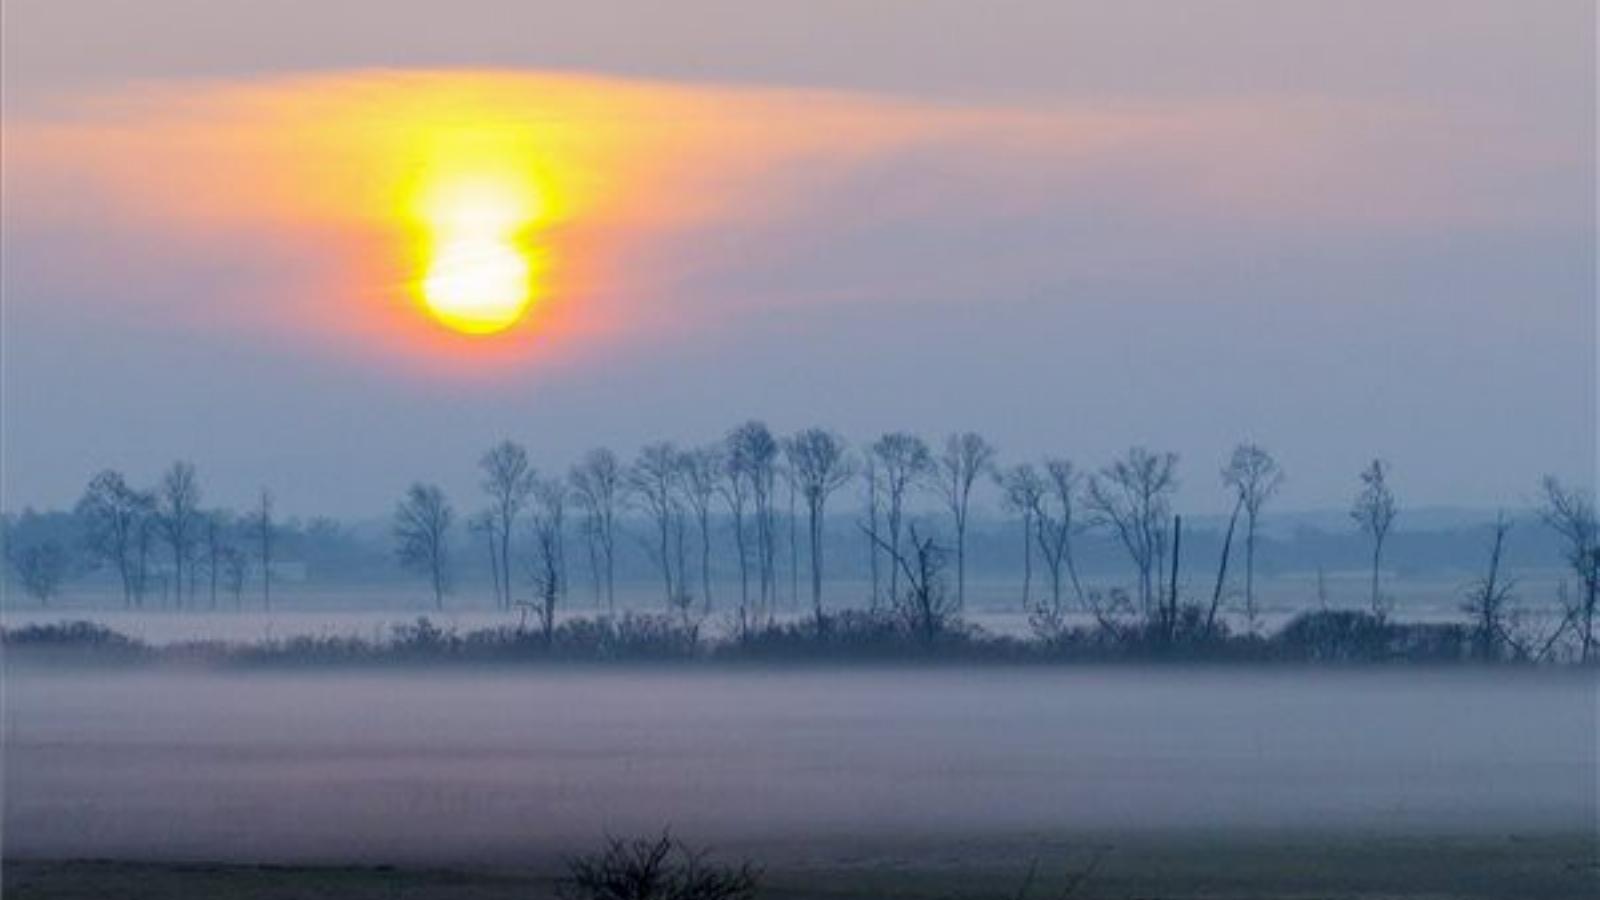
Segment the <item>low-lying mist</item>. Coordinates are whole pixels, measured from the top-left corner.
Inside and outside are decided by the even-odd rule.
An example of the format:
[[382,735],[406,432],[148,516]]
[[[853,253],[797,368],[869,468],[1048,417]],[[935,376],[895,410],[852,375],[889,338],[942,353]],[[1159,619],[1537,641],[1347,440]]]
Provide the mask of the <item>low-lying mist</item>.
[[251,860],[515,861],[589,845],[603,832],[636,833],[669,826],[692,839],[777,854],[926,838],[983,839],[1018,834],[1205,828],[1500,832],[1591,829],[1595,808],[1595,676],[1590,671],[1254,670],[1119,667],[796,670],[651,668],[264,673],[172,669],[40,670],[13,665],[6,676],[5,853],[13,856]]

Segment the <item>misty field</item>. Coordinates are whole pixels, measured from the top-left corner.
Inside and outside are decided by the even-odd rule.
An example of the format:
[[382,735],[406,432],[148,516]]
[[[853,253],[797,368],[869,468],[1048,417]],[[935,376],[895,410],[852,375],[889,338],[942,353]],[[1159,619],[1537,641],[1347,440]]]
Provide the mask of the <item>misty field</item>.
[[[1584,671],[1134,669],[876,668],[773,670],[745,667],[236,674],[205,670],[35,669],[13,663],[6,674],[5,853],[16,877],[44,877],[36,860],[99,858],[138,861],[465,867],[549,877],[564,855],[591,847],[602,834],[675,833],[770,868],[776,885],[849,884],[941,897],[936,885],[1019,883],[1037,859],[1055,879],[1093,865],[1101,889],[1150,887],[1187,896],[1203,883],[1352,889],[1393,880],[1451,895],[1516,896],[1507,884],[1542,884],[1546,896],[1589,886],[1595,810],[1595,673]],[[1139,882],[1191,871],[1198,883]]]

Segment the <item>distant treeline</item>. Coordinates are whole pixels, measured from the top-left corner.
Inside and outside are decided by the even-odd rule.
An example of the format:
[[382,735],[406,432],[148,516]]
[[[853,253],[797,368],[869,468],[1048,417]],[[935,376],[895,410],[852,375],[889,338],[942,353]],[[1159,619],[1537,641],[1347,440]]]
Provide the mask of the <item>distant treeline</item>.
[[[666,610],[685,616],[731,609],[742,635],[770,626],[782,600],[809,605],[819,635],[839,613],[837,601],[824,605],[824,584],[853,556],[866,583],[858,604],[867,615],[930,604],[949,616],[966,608],[969,559],[1005,559],[1020,575],[1019,607],[1034,616],[1064,620],[1070,611],[1094,617],[1103,630],[1132,616],[1172,636],[1186,610],[1202,610],[1209,630],[1236,606],[1253,632],[1260,612],[1255,584],[1263,521],[1285,475],[1280,463],[1260,445],[1241,443],[1216,472],[1234,502],[1217,528],[1198,533],[1172,507],[1178,483],[1178,456],[1137,447],[1091,471],[1061,456],[1003,466],[990,442],[972,432],[952,434],[935,446],[907,432],[887,433],[857,449],[828,429],[811,428],[780,436],[753,420],[701,447],[651,443],[626,462],[606,448],[592,450],[563,474],[539,473],[522,445],[504,440],[480,457],[481,493],[474,511],[463,515],[442,488],[419,480],[398,500],[388,535],[395,563],[422,578],[437,608],[456,590],[465,559],[484,567],[495,606],[508,612],[521,608],[548,625],[580,589],[594,606],[616,613],[616,586],[632,549],[646,562]],[[141,608],[156,595],[168,606],[242,604],[248,589],[270,608],[273,584],[290,562],[304,564],[332,551],[357,552],[361,545],[327,519],[293,527],[275,518],[270,491],[244,512],[207,508],[194,465],[178,461],[148,490],[109,470],[94,477],[71,514],[6,517],[6,550],[15,584],[45,605],[72,576],[96,569],[114,575],[128,608]],[[1593,656],[1597,590],[1600,586],[1600,533],[1591,496],[1546,477],[1538,520],[1577,582],[1562,593],[1561,640],[1573,640],[1584,660]],[[1350,513],[1369,578],[1368,613],[1384,622],[1394,601],[1382,581],[1400,508],[1389,465],[1376,458],[1354,477]],[[1511,523],[1503,519],[1484,533],[1482,579],[1462,602],[1472,620],[1510,640],[1516,600],[1504,571]],[[973,496],[992,490],[1011,521],[1002,544],[974,531]],[[1121,558],[1121,574],[1112,584],[1091,584],[1085,574],[1106,569]]]

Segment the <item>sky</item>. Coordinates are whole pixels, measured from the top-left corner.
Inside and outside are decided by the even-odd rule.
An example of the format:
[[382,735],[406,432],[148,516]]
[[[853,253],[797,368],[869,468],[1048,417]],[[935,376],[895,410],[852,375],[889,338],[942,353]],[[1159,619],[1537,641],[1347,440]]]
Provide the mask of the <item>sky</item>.
[[[0,63],[0,295],[0,506],[70,505],[93,472],[112,466],[148,483],[174,458],[196,462],[212,503],[238,504],[268,486],[288,513],[382,515],[413,479],[435,480],[471,507],[478,454],[502,437],[521,441],[552,472],[599,443],[628,453],[651,439],[703,442],[754,416],[783,431],[823,423],[859,444],[886,430],[985,432],[1009,462],[1062,454],[1091,469],[1134,443],[1180,453],[1181,508],[1213,513],[1226,503],[1216,472],[1238,440],[1270,447],[1285,465],[1284,507],[1345,506],[1371,457],[1388,459],[1403,506],[1523,506],[1544,473],[1592,485],[1596,466],[1595,10],[1585,0],[1338,2],[809,2],[279,2],[6,0]],[[514,209],[516,243],[536,286],[527,316],[499,335],[463,337],[428,315],[417,288],[443,245],[438,198],[477,178]]]

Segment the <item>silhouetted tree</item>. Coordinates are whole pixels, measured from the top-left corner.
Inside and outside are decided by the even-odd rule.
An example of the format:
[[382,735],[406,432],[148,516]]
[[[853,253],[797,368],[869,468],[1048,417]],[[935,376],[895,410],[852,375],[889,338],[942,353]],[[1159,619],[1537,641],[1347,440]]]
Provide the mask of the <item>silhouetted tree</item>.
[[1501,576],[1501,568],[1505,541],[1512,525],[1501,512],[1496,515],[1487,573],[1469,587],[1462,608],[1472,619],[1474,653],[1480,660],[1497,661],[1509,634],[1509,608],[1513,598],[1513,582]]
[[700,558],[700,574],[703,610],[709,614],[712,606],[711,567],[711,511],[722,480],[723,464],[721,448],[708,446],[684,451],[679,458],[679,487],[684,501],[694,516],[698,527]]
[[261,568],[263,608],[270,611],[272,592],[272,570],[276,540],[276,528],[274,520],[274,498],[270,491],[263,488],[259,494],[257,505],[251,517],[251,522],[257,554]]
[[907,580],[907,591],[895,600],[895,607],[907,629],[927,644],[945,630],[955,610],[944,586],[943,575],[946,554],[931,538],[920,538],[914,525],[909,528],[910,555],[891,548],[882,538],[874,538]]
[[1382,597],[1380,581],[1380,569],[1383,546],[1397,514],[1396,500],[1388,484],[1388,466],[1380,459],[1375,459],[1359,474],[1362,486],[1355,500],[1350,515],[1372,542],[1370,603],[1373,614],[1381,618],[1387,615],[1387,606]]
[[1271,454],[1256,444],[1244,443],[1235,448],[1228,464],[1221,473],[1223,483],[1235,493],[1237,507],[1242,508],[1246,517],[1245,549],[1246,553],[1246,574],[1245,603],[1247,619],[1254,628],[1257,612],[1253,583],[1257,528],[1262,506],[1276,493],[1283,481],[1283,471]]
[[776,598],[776,523],[775,494],[777,463],[780,450],[778,443],[764,423],[752,420],[735,428],[727,438],[730,467],[745,479],[753,507],[761,601],[763,609],[769,613]]
[[1032,465],[1024,463],[1008,468],[999,478],[1002,490],[1004,506],[1019,517],[1022,528],[1023,574],[1022,606],[1025,611],[1030,609],[1032,572],[1032,559],[1038,513],[1045,489],[1044,481]]
[[46,608],[51,598],[56,596],[72,569],[73,559],[66,546],[56,539],[46,539],[21,545],[8,539],[6,551],[13,570],[24,591]]
[[823,550],[822,533],[826,501],[831,494],[848,482],[852,475],[852,467],[844,441],[833,433],[821,428],[810,428],[797,433],[785,443],[785,451],[795,479],[805,499],[808,515],[813,609],[818,629],[826,626],[822,605]]
[[[927,445],[920,437],[904,432],[893,432],[882,435],[871,447],[870,451],[878,465],[882,479],[887,538],[886,542],[893,552],[898,552],[903,529],[906,497],[910,487],[930,474],[933,468],[933,460]],[[893,566],[890,575],[890,590],[891,600],[897,594],[901,567]]]
[[877,610],[881,601],[881,552],[876,542],[881,535],[880,524],[882,512],[882,480],[875,457],[870,452],[865,454],[862,464],[862,475],[864,494],[865,515],[862,527],[867,539],[870,580],[869,609]]
[[602,584],[608,612],[615,612],[615,521],[623,487],[623,470],[615,455],[608,449],[601,448],[590,451],[568,476],[573,489],[573,496],[583,515],[582,529],[587,542],[598,599]]
[[177,606],[182,607],[186,567],[192,558],[199,531],[201,515],[199,508],[201,495],[194,465],[181,461],[173,464],[163,476],[157,494],[156,520],[160,531],[171,553],[173,564],[173,581]]
[[1541,515],[1545,522],[1566,541],[1566,559],[1579,580],[1580,594],[1567,613],[1578,632],[1580,660],[1587,662],[1594,658],[1595,640],[1594,625],[1600,594],[1600,523],[1593,498],[1576,488],[1567,489],[1556,478],[1547,476],[1542,483],[1544,498]]
[[1068,576],[1080,606],[1084,605],[1085,597],[1072,554],[1072,538],[1078,526],[1074,519],[1075,505],[1081,478],[1070,461],[1063,459],[1047,459],[1044,465],[1043,487],[1033,499],[1035,506],[1033,517],[1036,527],[1039,546],[1049,569],[1051,580],[1051,599],[1054,607],[1060,608],[1063,571]]
[[564,483],[556,480],[536,479],[534,484],[531,523],[533,554],[529,564],[535,597],[535,606],[544,640],[549,645],[553,640],[557,604],[564,595],[564,514],[566,491]]
[[238,547],[230,544],[222,547],[221,560],[223,582],[235,601],[235,610],[241,609],[244,588],[248,577],[250,564],[248,555]]
[[518,517],[528,501],[535,475],[525,448],[507,439],[484,453],[479,465],[483,473],[482,488],[489,497],[488,524],[495,539],[492,545],[491,565],[497,603],[500,608],[509,610],[511,606],[512,534]]
[[212,610],[217,609],[219,585],[223,576],[223,551],[227,544],[227,536],[233,525],[231,514],[224,510],[211,510],[203,515],[203,537],[205,548],[205,566],[209,589],[208,593],[209,605]]
[[1142,612],[1147,616],[1152,613],[1156,576],[1165,557],[1165,526],[1170,513],[1170,499],[1177,487],[1176,471],[1177,455],[1170,453],[1154,453],[1143,447],[1133,447],[1121,458],[1110,463],[1088,481],[1085,506],[1093,522],[1112,531],[1129,555],[1136,568]]
[[944,449],[936,461],[936,481],[940,494],[952,516],[954,526],[957,573],[956,603],[958,608],[964,608],[965,601],[966,565],[966,538],[971,495],[974,486],[980,477],[993,471],[995,449],[979,434],[970,431],[951,435],[946,440]]
[[129,486],[122,475],[116,471],[106,470],[96,475],[90,482],[76,508],[77,514],[86,525],[86,547],[94,560],[112,567],[118,575],[126,607],[132,608],[137,600],[142,600],[143,580],[139,556],[141,531],[146,528],[154,506],[153,497]]
[[671,442],[659,442],[645,446],[627,472],[627,484],[631,495],[652,521],[656,532],[652,553],[662,575],[665,601],[670,608],[678,593],[681,574],[674,571],[673,536],[682,513],[679,505],[677,488],[679,452]]
[[411,485],[397,507],[393,528],[398,558],[403,567],[423,574],[428,580],[433,593],[436,608],[442,610],[445,596],[450,587],[449,556],[449,534],[454,518],[454,511],[445,494],[439,487],[418,482]]

